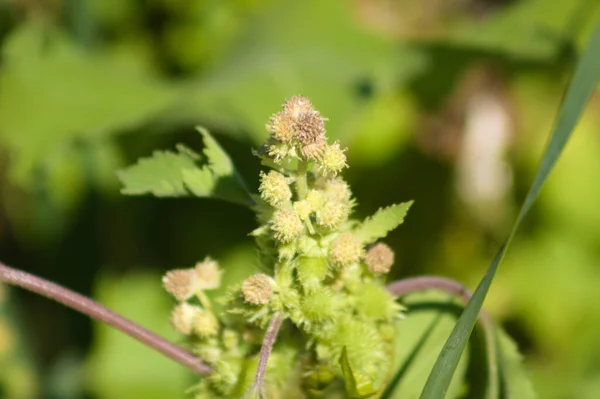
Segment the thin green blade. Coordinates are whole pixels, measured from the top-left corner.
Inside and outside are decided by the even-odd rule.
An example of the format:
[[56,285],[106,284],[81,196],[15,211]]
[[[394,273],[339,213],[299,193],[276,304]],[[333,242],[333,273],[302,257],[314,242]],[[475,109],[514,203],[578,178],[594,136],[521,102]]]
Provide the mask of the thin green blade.
[[496,271],[504,256],[506,251],[523,219],[532,206],[549,174],[565,146],[585,107],[600,77],[600,20],[588,45],[580,59],[560,109],[557,120],[532,184],[509,236],[505,244],[501,247],[475,292],[471,300],[459,319],[444,346],[421,394],[421,399],[438,398],[444,397],[468,339],[473,329],[483,302],[488,291]]

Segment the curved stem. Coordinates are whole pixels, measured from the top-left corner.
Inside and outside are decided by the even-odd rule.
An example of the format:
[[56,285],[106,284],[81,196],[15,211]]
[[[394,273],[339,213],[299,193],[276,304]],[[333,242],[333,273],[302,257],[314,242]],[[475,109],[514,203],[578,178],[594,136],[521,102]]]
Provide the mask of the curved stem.
[[[396,296],[400,297],[411,293],[429,290],[437,290],[449,293],[462,298],[466,304],[472,299],[472,293],[460,283],[452,279],[436,276],[418,276],[395,281],[387,285],[387,290]],[[495,359],[497,355],[496,353],[495,336],[493,326],[493,322],[489,314],[482,308],[479,315],[486,339],[488,343],[487,347],[488,355],[491,359]],[[492,381],[490,385],[497,386],[497,372],[495,362],[490,362],[490,377]]]
[[246,396],[253,393],[258,393],[259,395],[263,395],[264,383],[264,379],[266,372],[269,357],[272,350],[282,323],[285,318],[280,314],[275,314],[269,325],[265,334],[259,357],[259,361],[253,383]]
[[9,284],[20,287],[53,300],[113,327],[167,356],[200,375],[206,375],[212,370],[205,364],[191,353],[112,311],[89,298],[49,281],[22,271],[17,270],[0,263],[0,280]]

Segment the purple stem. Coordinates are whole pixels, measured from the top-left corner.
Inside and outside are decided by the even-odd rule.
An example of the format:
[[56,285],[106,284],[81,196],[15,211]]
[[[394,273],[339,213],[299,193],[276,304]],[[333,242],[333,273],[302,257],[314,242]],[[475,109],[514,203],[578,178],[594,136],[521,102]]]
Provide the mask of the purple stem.
[[259,396],[263,394],[263,386],[269,357],[272,350],[282,323],[285,318],[280,314],[275,314],[269,325],[265,334],[259,357],[259,361],[253,383],[250,389],[246,395],[247,396],[252,393],[258,391]]
[[125,333],[137,340],[158,351],[200,375],[206,375],[212,370],[205,364],[191,353],[116,313],[89,298],[54,283],[22,271],[17,270],[0,263],[0,280],[13,285],[18,286],[35,293],[39,294],[105,323]]

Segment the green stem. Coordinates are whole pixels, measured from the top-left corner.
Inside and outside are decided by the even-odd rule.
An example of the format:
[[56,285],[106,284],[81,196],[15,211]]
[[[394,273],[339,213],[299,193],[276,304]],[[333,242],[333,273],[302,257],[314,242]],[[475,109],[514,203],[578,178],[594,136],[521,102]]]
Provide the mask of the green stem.
[[[307,197],[308,191],[307,175],[308,163],[307,161],[299,161],[297,170],[296,179],[296,188],[297,196],[299,201],[303,200]],[[311,236],[315,234],[315,230],[309,218],[305,222]]]
[[306,197],[308,192],[307,177],[307,171],[308,163],[305,161],[299,161],[298,164],[296,180],[296,189],[298,200],[304,200]]

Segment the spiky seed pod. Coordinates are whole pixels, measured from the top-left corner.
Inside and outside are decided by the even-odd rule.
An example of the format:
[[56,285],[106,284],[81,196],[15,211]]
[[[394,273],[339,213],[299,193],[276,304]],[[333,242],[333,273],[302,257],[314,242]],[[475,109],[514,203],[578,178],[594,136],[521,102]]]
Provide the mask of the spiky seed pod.
[[303,145],[307,145],[319,142],[326,142],[324,121],[318,112],[314,111],[299,114],[297,118],[294,131],[295,138]]
[[162,280],[165,290],[173,296],[177,301],[181,302],[185,301],[193,296],[195,292],[197,279],[197,275],[193,269],[177,269],[169,271],[164,275]]
[[197,306],[193,306],[186,302],[182,302],[173,309],[171,313],[171,323],[175,330],[183,334],[188,335],[192,333],[194,322],[196,315],[201,309]]
[[342,179],[338,177],[333,179],[328,179],[325,184],[325,192],[331,196],[332,196],[340,201],[346,202],[350,201],[352,194],[348,184]]
[[369,249],[365,257],[365,263],[367,264],[368,268],[371,273],[379,274],[388,273],[390,269],[394,262],[394,253],[385,243],[379,243]]
[[282,108],[284,113],[286,113],[294,118],[298,118],[298,116],[304,113],[314,112],[315,111],[311,102],[308,98],[301,96],[294,96],[287,100],[284,104]]
[[205,290],[209,290],[218,288],[220,286],[222,271],[219,267],[217,262],[209,257],[206,257],[203,261],[196,264],[194,270],[196,274],[197,278],[196,289]]
[[301,220],[307,220],[310,216],[313,210],[310,203],[306,198],[305,200],[294,202],[293,207],[295,211]]
[[199,309],[194,318],[193,327],[193,332],[201,338],[206,338],[218,335],[219,327],[219,322],[211,311],[204,309]]
[[364,248],[362,242],[356,237],[350,233],[344,233],[339,236],[333,242],[330,247],[330,257],[333,262],[342,266],[346,266],[360,261],[364,255]]
[[274,213],[271,223],[271,228],[274,232],[275,238],[284,243],[287,243],[293,240],[302,234],[304,226],[299,216],[294,210],[280,209]]
[[272,135],[274,139],[280,142],[287,142],[291,140],[294,135],[295,121],[293,116],[288,113],[284,112],[280,112],[271,116],[269,121],[266,126],[266,128]]
[[327,259],[322,257],[308,257],[304,256],[299,258],[296,264],[296,268],[298,279],[307,293],[313,292],[320,286],[327,276],[329,271],[329,267]]
[[317,210],[316,214],[317,216],[317,223],[322,226],[325,226],[330,228],[335,226],[344,221],[348,218],[350,212],[350,208],[347,204],[340,201],[330,196],[325,202],[321,208]]
[[301,302],[301,310],[304,317],[309,323],[316,322],[332,318],[337,309],[332,303],[334,295],[332,290],[327,288],[319,288],[310,294],[304,296]]
[[260,174],[261,183],[259,189],[262,198],[271,205],[275,207],[279,207],[291,200],[292,194],[288,181],[285,176],[278,172],[273,170],[272,170],[267,174],[261,171]]
[[356,310],[358,314],[368,319],[379,320],[384,320],[391,321],[394,316],[398,314],[401,308],[395,303],[394,299],[387,290],[377,283],[366,283],[361,284],[360,289],[353,293],[356,300]]
[[337,141],[331,145],[326,147],[324,151],[323,155],[320,160],[320,169],[327,173],[331,173],[335,175],[340,172],[343,168],[347,167],[346,161],[346,157],[344,153],[344,150],[340,149],[339,141],[338,143]]
[[242,294],[246,302],[255,305],[263,305],[268,303],[273,293],[273,290],[271,281],[265,274],[255,274],[244,281],[242,285]]

